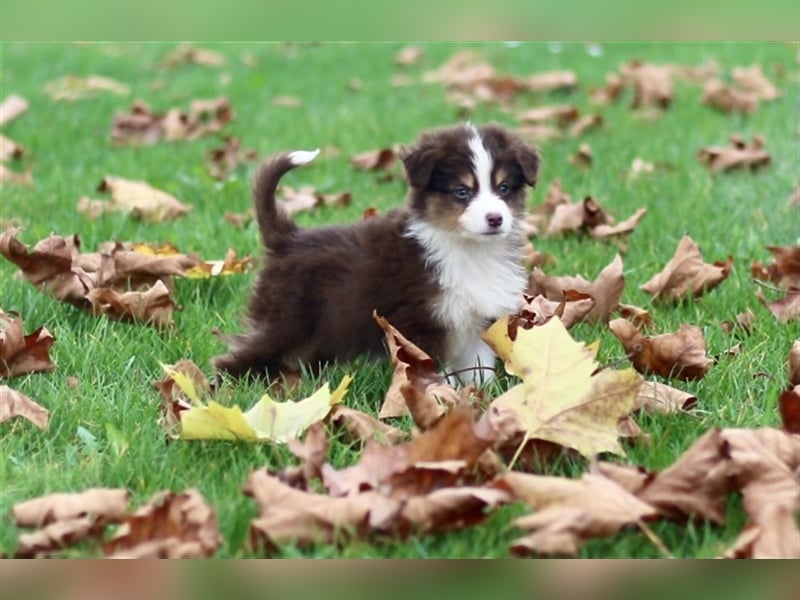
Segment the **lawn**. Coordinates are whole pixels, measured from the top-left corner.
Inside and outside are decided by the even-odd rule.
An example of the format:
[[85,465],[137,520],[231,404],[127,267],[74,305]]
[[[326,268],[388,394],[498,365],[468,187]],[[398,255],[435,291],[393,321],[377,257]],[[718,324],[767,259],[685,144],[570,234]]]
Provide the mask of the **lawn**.
[[[113,146],[110,137],[112,118],[139,97],[156,110],[187,106],[193,99],[228,96],[236,116],[223,130],[262,157],[278,150],[327,148],[312,167],[290,174],[288,185],[313,184],[321,193],[350,191],[353,200],[347,208],[325,207],[296,217],[302,225],[353,221],[372,205],[382,211],[403,202],[404,184],[351,168],[349,158],[362,151],[413,141],[420,131],[462,119],[440,85],[421,83],[421,73],[439,66],[458,50],[471,47],[501,72],[521,76],[554,69],[573,69],[580,83],[575,91],[515,95],[510,112],[495,103],[479,104],[469,117],[474,122],[498,121],[515,127],[514,112],[540,105],[566,102],[603,116],[604,124],[580,137],[538,142],[543,157],[539,186],[531,193],[530,208],[540,203],[554,178],[576,199],[590,194],[619,219],[644,206],[648,214],[629,238],[624,256],[625,302],[649,308],[660,334],[690,322],[703,328],[710,356],[719,359],[704,379],[679,385],[699,398],[698,406],[687,414],[645,416],[638,420],[651,441],[627,447],[627,460],[652,470],[667,467],[702,434],[713,427],[754,427],[778,425],[777,397],[786,384],[786,354],[800,332],[797,321],[782,325],[757,301],[749,264],[771,258],[765,246],[798,244],[800,229],[797,207],[786,203],[798,183],[798,47],[788,44],[605,44],[597,50],[581,44],[425,44],[422,62],[405,68],[393,63],[399,44],[206,44],[227,58],[224,67],[185,65],[166,71],[161,64],[176,44],[5,44],[0,47],[0,101],[12,93],[26,97],[31,109],[2,130],[27,150],[21,166],[32,169],[33,186],[3,185],[0,220],[23,225],[22,240],[31,245],[50,234],[78,234],[86,251],[108,240],[169,242],[207,258],[221,258],[229,247],[260,258],[257,228],[253,222],[239,229],[224,220],[225,213],[248,210],[250,162],[219,182],[207,173],[203,155],[219,143],[219,135],[134,148]],[[236,332],[254,274],[177,282],[176,326],[168,331],[96,318],[44,295],[16,276],[14,264],[1,260],[1,307],[22,313],[27,331],[44,324],[57,339],[50,352],[58,370],[11,380],[10,385],[51,410],[50,430],[44,432],[19,419],[1,425],[0,554],[14,553],[19,532],[9,515],[15,503],[47,493],[100,486],[129,488],[133,507],[145,502],[158,490],[197,487],[216,510],[223,541],[218,557],[251,556],[244,542],[257,505],[240,491],[249,472],[264,465],[279,469],[294,460],[283,447],[240,443],[167,441],[159,422],[159,397],[151,382],[161,377],[161,364],[188,358],[210,373],[210,359],[225,349],[212,331]],[[631,110],[628,90],[617,103],[596,107],[589,103],[587,90],[604,84],[606,74],[633,58],[694,67],[715,60],[727,74],[732,67],[759,64],[783,94],[748,115],[721,113],[699,102],[700,86],[676,79],[674,102],[664,114],[651,118]],[[304,550],[283,546],[283,557],[504,557],[519,532],[510,521],[526,509],[515,504],[493,513],[482,525],[446,534],[366,541]],[[689,233],[709,261],[735,257],[732,276],[709,294],[674,306],[658,304],[638,288],[669,261],[682,235]],[[194,206],[186,217],[167,223],[144,223],[116,213],[90,221],[75,210],[80,196],[97,197],[96,186],[107,175],[143,180]],[[652,530],[676,557],[715,557],[734,541],[747,517],[735,498],[727,508],[727,525],[655,523]],[[618,245],[584,236],[534,239],[536,248],[557,258],[547,273],[593,277],[620,251]],[[705,146],[724,145],[733,132],[763,136],[772,161],[763,171],[712,174],[698,162],[696,152]],[[301,383],[300,394],[313,391],[322,379],[337,383],[346,372],[354,376],[347,403],[376,415],[391,377],[391,365],[359,363],[331,367]],[[131,87],[127,96],[104,93],[76,102],[52,101],[44,85],[64,75],[109,76]],[[585,545],[583,557],[659,557],[662,553],[637,530]],[[571,334],[582,341],[601,340],[600,361],[624,365],[624,350],[605,325],[579,324]],[[354,463],[362,450],[334,436],[329,461],[336,467]],[[257,384],[239,383],[227,391],[226,401],[249,407],[262,393]],[[750,333],[724,331],[721,323],[750,308],[758,318]],[[592,146],[593,166],[579,170],[567,160],[583,142]],[[637,156],[662,167],[638,179],[624,176]],[[552,468],[555,475],[578,476],[588,464],[570,459]],[[412,84],[395,88],[390,81],[399,73],[409,74]],[[300,107],[272,103],[283,95],[301,99]],[[66,555],[96,555],[97,550],[86,544]],[[724,351],[741,341],[743,352],[732,356]]]

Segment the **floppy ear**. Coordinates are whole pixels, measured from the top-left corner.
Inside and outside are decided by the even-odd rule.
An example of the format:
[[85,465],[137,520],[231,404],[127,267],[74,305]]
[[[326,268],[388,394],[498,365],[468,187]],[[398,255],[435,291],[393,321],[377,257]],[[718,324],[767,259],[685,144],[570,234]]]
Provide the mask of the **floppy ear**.
[[515,156],[524,176],[526,184],[533,187],[537,181],[540,159],[538,151],[533,147],[523,144],[519,144],[515,151]]
[[426,187],[429,181],[435,165],[436,157],[436,151],[432,146],[422,145],[417,147],[402,147],[399,154],[404,166],[408,181],[411,186],[416,189],[422,189]]

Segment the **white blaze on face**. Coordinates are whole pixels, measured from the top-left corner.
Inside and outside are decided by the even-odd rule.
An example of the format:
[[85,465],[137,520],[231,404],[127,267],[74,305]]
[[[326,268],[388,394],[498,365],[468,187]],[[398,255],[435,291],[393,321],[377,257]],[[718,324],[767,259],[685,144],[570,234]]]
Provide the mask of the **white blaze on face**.
[[493,161],[491,156],[484,146],[478,131],[474,127],[470,126],[472,134],[468,144],[471,152],[474,172],[478,186],[477,194],[472,199],[459,219],[460,223],[466,232],[477,235],[494,234],[504,235],[511,232],[513,217],[507,203],[493,193],[491,175],[493,167]]

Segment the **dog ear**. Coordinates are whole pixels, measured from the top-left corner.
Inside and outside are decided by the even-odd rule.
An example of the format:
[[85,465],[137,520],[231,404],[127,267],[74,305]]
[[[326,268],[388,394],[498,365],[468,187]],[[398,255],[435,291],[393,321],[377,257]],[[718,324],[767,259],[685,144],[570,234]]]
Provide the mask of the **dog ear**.
[[534,187],[537,181],[537,177],[539,168],[540,158],[538,151],[534,148],[525,144],[519,144],[515,150],[515,157],[522,171],[527,185]]
[[416,189],[423,189],[427,186],[434,168],[436,159],[436,149],[427,145],[422,145],[417,147],[402,147],[399,154],[404,166],[407,178],[410,185]]

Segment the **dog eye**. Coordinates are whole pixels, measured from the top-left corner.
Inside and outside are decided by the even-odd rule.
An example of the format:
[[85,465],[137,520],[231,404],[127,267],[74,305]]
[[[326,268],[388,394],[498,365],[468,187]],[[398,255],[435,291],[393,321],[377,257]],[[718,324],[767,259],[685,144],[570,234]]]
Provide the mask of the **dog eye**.
[[504,182],[502,182],[498,187],[498,193],[502,196],[507,196],[511,191],[511,189],[508,183]]
[[463,186],[459,186],[453,190],[453,195],[459,200],[466,200],[470,198],[471,193],[468,187]]

